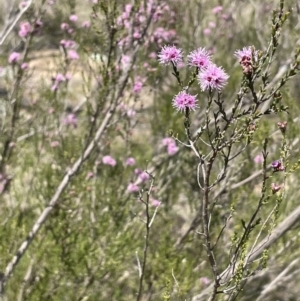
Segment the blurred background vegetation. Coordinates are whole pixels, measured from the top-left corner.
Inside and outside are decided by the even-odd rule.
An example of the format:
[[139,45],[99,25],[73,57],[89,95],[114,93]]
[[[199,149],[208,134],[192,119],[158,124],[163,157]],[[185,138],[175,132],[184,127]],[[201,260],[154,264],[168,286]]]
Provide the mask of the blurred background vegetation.
[[[139,198],[147,199],[146,190],[150,187],[151,179],[140,183],[136,169],[149,171],[155,178],[149,201],[150,216],[156,215],[150,230],[148,252],[141,300],[190,300],[211,284],[213,278],[200,233],[200,224],[184,238],[201,203],[202,194],[197,183],[197,160],[188,148],[178,144],[179,151],[170,156],[162,144],[162,139],[172,134],[185,142],[184,117],[172,108],[171,100],[180,90],[170,67],[159,66],[155,56],[166,43],[183,48],[185,54],[199,47],[204,47],[212,53],[214,62],[225,69],[230,76],[229,83],[222,93],[227,107],[231,107],[241,83],[242,71],[233,53],[238,49],[253,45],[257,50],[266,51],[271,34],[272,11],[278,8],[279,1],[160,0],[161,16],[150,24],[145,40],[141,43],[135,63],[113,117],[91,155],[72,179],[53,209],[51,214],[16,267],[5,288],[4,300],[116,300],[121,301],[136,300],[139,286],[138,258],[142,261],[145,242],[145,206]],[[0,271],[4,271],[55,192],[64,175],[80,156],[103,119],[122,73],[122,55],[130,54],[131,46],[119,46],[122,39],[128,35],[126,28],[117,25],[117,19],[125,10],[126,1],[112,1],[58,0],[53,3],[35,1],[17,23],[2,46],[0,56],[1,120],[0,150],[1,154],[0,237]],[[290,147],[290,166],[298,161],[299,145],[299,76],[295,76],[281,91],[289,112],[262,118],[258,125],[252,144],[233,162],[225,183],[236,184],[262,169],[262,163],[254,160],[263,151],[263,140],[269,136],[268,164],[280,157],[283,136],[277,129],[277,121],[288,121],[286,138]],[[211,221],[212,239],[216,240],[229,212],[233,215],[222,235],[215,255],[221,271],[228,266],[228,254],[234,232],[242,231],[241,219],[247,221],[256,207],[261,191],[261,176],[256,176],[245,185],[227,190],[219,196]],[[256,300],[267,285],[291,263],[299,258],[299,228],[296,224],[270,248],[267,268],[253,276],[236,300]],[[299,12],[296,2],[286,1],[287,9],[291,9],[291,16],[282,31],[279,45],[270,73],[271,82],[284,67],[288,66],[298,44]],[[274,290],[265,295],[263,300],[298,300],[299,264],[294,264]],[[299,171],[288,176],[276,224],[285,219],[298,205]],[[38,19],[43,22],[40,32],[32,36],[30,42],[18,36],[19,22],[24,21],[34,22]],[[202,119],[206,98],[195,84],[190,91],[198,96],[200,108],[194,113],[192,128],[196,129]],[[61,39],[73,39],[77,44],[78,60],[68,61],[61,46]],[[25,53],[28,68],[20,73],[18,67],[7,63],[9,54],[14,51]],[[58,90],[52,90],[53,79],[58,73],[69,74],[70,79],[62,83]],[[259,214],[263,221],[276,201],[275,195]],[[1,22],[4,29],[9,2],[1,3]],[[103,165],[102,158],[108,154],[116,160],[116,166]],[[134,84],[138,77],[146,79],[140,92],[134,92]],[[128,184],[137,182],[141,193],[128,191]],[[70,34],[60,28],[64,22],[73,27],[74,33]],[[179,69],[182,76],[188,78],[191,71],[184,66]],[[135,166],[128,166],[124,163],[129,156],[135,159]],[[75,13],[79,19],[73,24],[68,18]],[[158,27],[166,31],[164,38],[159,38]],[[16,2],[11,15],[17,15],[19,3]],[[216,300],[229,300],[227,296],[220,294]],[[145,1],[135,1],[135,7],[143,6]],[[220,13],[214,13],[213,9],[222,5]],[[72,113],[75,123],[66,122]],[[275,181],[280,182],[280,175],[275,174]],[[11,125],[17,109],[17,120]],[[90,26],[82,26],[85,21],[90,22]]]

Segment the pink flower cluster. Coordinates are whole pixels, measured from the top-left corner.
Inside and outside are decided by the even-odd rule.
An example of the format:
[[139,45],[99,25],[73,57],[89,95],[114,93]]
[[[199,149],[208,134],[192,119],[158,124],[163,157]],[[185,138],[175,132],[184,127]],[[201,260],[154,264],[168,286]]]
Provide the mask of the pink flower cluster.
[[167,149],[168,154],[171,156],[177,153],[179,149],[176,145],[176,143],[174,139],[170,137],[167,137],[162,140],[162,145],[166,147]]
[[[209,91],[216,90],[220,92],[222,88],[226,85],[229,77],[222,67],[216,66],[211,60],[211,56],[205,48],[198,48],[190,53],[187,57],[188,63],[189,66],[196,67],[197,74],[197,78],[202,91],[209,90]],[[160,64],[167,65],[171,63],[175,66],[183,63],[183,54],[182,50],[174,46],[164,46],[158,55],[158,57]],[[197,108],[196,99],[196,95],[191,95],[186,91],[182,91],[173,98],[173,107],[177,109],[177,111],[183,111],[186,109],[194,110]]]
[[[132,4],[126,4],[123,12],[117,19],[117,26],[123,26],[127,31],[125,37],[120,40],[119,43],[120,46],[127,46],[130,40],[131,34],[133,39],[138,40],[142,37],[143,24],[146,24],[147,18],[152,14],[152,18],[155,22],[159,20],[163,15],[168,14],[168,23],[174,23],[175,12],[171,11],[169,6],[162,2],[158,5],[155,4],[153,0],[148,0],[146,10],[143,4],[136,10],[134,12]],[[175,36],[175,30],[169,30],[165,29],[162,27],[158,27],[160,28],[155,29],[154,33],[146,43],[151,42],[160,45],[164,42],[170,42]]]
[[125,164],[127,166],[134,166],[135,164],[135,159],[132,157],[130,157],[126,159]]
[[140,93],[146,80],[146,79],[139,76],[137,76],[134,81],[133,89],[133,93],[138,94]]
[[79,56],[77,52],[74,48],[76,48],[76,42],[72,40],[61,40],[60,43],[60,45],[67,49],[67,55],[70,60],[78,60],[79,58]]
[[19,36],[24,38],[29,35],[32,29],[32,28],[29,22],[21,22],[19,26],[19,33],[18,31]]
[[280,160],[276,160],[277,161],[273,161],[271,164],[271,168],[272,167],[274,172],[283,171],[285,170],[285,168],[283,164]]
[[20,53],[16,52],[12,52],[9,56],[8,61],[10,64],[14,64],[18,63],[18,62],[20,58]]
[[[69,34],[73,34],[74,33],[74,29],[71,27],[69,23],[63,22],[60,26],[63,31],[65,31]],[[78,16],[75,14],[73,14],[69,16],[69,21],[73,23],[76,23],[78,20]]]
[[159,28],[156,28],[150,38],[150,42],[155,43],[160,47],[165,43],[169,43],[175,40],[176,36],[176,31],[173,29],[168,30],[162,27],[157,27]]
[[53,84],[51,88],[52,91],[54,91],[58,90],[59,86],[61,83],[66,81],[70,79],[70,76],[66,75],[65,77],[63,74],[59,73],[54,77],[52,78]]
[[[229,77],[222,67],[217,66],[211,62],[211,57],[205,48],[199,48],[193,51],[187,56],[188,60],[188,65],[196,67],[200,70],[197,76],[202,91],[209,90],[216,90],[220,91],[227,83]],[[183,55],[182,50],[174,46],[164,46],[158,56],[161,64],[167,65],[171,62],[175,66],[183,62]],[[182,110],[182,106],[180,106],[175,96],[173,103],[178,103],[178,106],[175,106],[179,112]]]
[[145,182],[150,179],[150,175],[147,172],[137,168],[134,171],[135,175],[139,176],[135,182],[130,182],[127,188],[127,191],[130,192],[135,192],[139,191],[139,187],[138,185]]
[[118,106],[118,109],[122,112],[126,113],[127,117],[132,118],[136,115],[136,111],[132,108],[128,107],[126,104],[122,103]]
[[68,126],[70,125],[74,127],[72,128],[77,128],[77,124],[78,122],[77,117],[74,113],[70,113],[70,115],[69,113],[63,121],[64,125]]
[[107,155],[102,158],[102,162],[104,165],[108,165],[114,167],[117,163],[115,159],[109,155]]

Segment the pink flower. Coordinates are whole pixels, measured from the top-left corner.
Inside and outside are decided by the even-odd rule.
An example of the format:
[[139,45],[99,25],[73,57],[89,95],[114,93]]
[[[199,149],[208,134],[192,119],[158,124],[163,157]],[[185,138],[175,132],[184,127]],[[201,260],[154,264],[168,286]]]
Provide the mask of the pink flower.
[[162,203],[160,201],[153,199],[150,200],[151,204],[155,207],[157,207]]
[[141,37],[141,33],[137,31],[136,30],[133,34],[133,38],[136,39],[140,39]]
[[[236,50],[234,53],[234,55],[238,58],[240,63],[243,62],[247,61],[251,62],[252,60],[252,50],[251,46],[247,46],[249,47],[243,47],[243,49],[241,50]],[[253,53],[254,57],[257,57],[257,51],[256,51]]]
[[51,88],[52,91],[56,91],[58,88],[60,83],[66,80],[65,76],[59,73],[59,74],[56,75],[56,77],[52,78],[53,82],[53,84]]
[[221,6],[217,6],[213,8],[212,11],[215,15],[216,14],[220,13],[223,9],[223,7]]
[[178,152],[179,148],[176,145],[176,143],[174,139],[170,137],[169,137],[162,139],[162,144],[167,147],[167,151],[170,156],[171,156]]
[[64,124],[67,125],[71,125],[74,127],[72,128],[77,128],[77,118],[75,114],[73,113],[72,113],[68,115],[67,116],[63,121]]
[[78,54],[75,50],[71,49],[69,50],[68,51],[68,58],[71,60],[77,60],[79,59],[79,55]]
[[60,45],[61,45],[66,48],[70,49],[71,48],[75,48],[76,46],[76,42],[72,40],[62,40],[60,41]]
[[115,166],[117,162],[116,161],[115,159],[108,155],[107,155],[103,157],[102,160],[103,164],[113,166]]
[[22,62],[21,69],[23,69],[23,70],[28,68],[28,63],[24,62],[23,64]]
[[62,30],[68,30],[69,28],[69,24],[67,23],[62,23],[60,26]]
[[186,109],[195,110],[197,107],[196,101],[197,103],[196,96],[198,95],[192,95],[184,91],[180,91],[173,99],[173,107],[177,109],[177,111],[183,111]]
[[167,148],[167,151],[170,156],[171,156],[177,153],[179,149],[176,145],[175,143],[173,144],[169,144]]
[[162,142],[163,146],[167,146],[171,144],[175,144],[175,140],[174,139],[170,137],[167,137],[163,139]]
[[210,64],[207,68],[201,71],[198,75],[198,80],[202,90],[203,91],[210,89],[212,90],[215,89],[219,91],[227,84],[227,81],[229,77],[226,73],[222,67],[218,67],[214,64]]
[[134,171],[134,172],[136,175],[140,175],[143,171],[140,169],[136,168]]
[[245,47],[241,50],[239,50],[235,51],[234,55],[239,59],[239,62],[243,69],[243,73],[249,75],[251,75],[253,71],[253,60],[256,61],[258,57],[258,52],[256,51],[254,51],[253,47],[248,46],[250,47]]
[[12,52],[9,57],[8,60],[8,61],[10,64],[14,64],[18,62],[20,57],[20,53],[14,52]]
[[150,178],[149,174],[144,171],[143,172],[139,174],[140,181],[141,179],[143,182],[148,180]]
[[209,27],[213,28],[217,27],[216,26],[215,22],[209,22]]
[[78,19],[77,15],[74,14],[69,16],[69,20],[73,22],[76,22]]
[[159,60],[160,64],[167,65],[170,63],[174,64],[175,65],[182,62],[182,50],[177,48],[174,46],[164,46],[161,51],[158,55]]
[[273,194],[277,192],[281,189],[281,186],[279,185],[277,185],[274,183],[271,184],[271,189]]
[[130,192],[138,192],[139,191],[139,187],[136,185],[132,183],[129,183],[128,188],[127,186],[127,191]]
[[133,91],[134,93],[139,94],[142,89],[143,85],[144,84],[140,81],[136,81],[134,82]]
[[125,12],[129,14],[130,14],[131,11],[133,6],[131,5],[133,4],[126,4],[125,7]]
[[129,109],[126,114],[128,114],[126,115],[130,118],[134,116],[135,116],[136,112],[135,110],[131,109]]
[[285,169],[285,168],[281,161],[279,160],[275,160],[277,161],[273,161],[271,164],[271,168],[272,167],[274,172],[280,171],[284,171]]
[[256,156],[255,155],[254,162],[258,164],[263,162],[263,157],[261,154]]
[[60,73],[58,73],[55,78],[54,80],[59,83],[65,81],[66,79],[64,75]]
[[23,22],[21,23],[20,24],[20,29],[18,33],[20,37],[26,37],[31,31],[31,26],[29,22]]
[[141,92],[143,85],[145,81],[145,79],[140,77],[141,76],[137,76],[135,79],[133,88],[133,92],[137,94]]
[[208,53],[205,48],[198,48],[198,49],[193,51],[187,56],[188,60],[188,65],[198,67],[201,71],[204,67],[205,68],[211,63],[211,59],[209,54]]
[[209,28],[205,28],[203,31],[204,35],[207,35],[205,36],[210,35],[211,31],[211,29]]
[[130,158],[127,158],[125,163],[127,166],[131,166],[135,165],[135,159],[132,157],[128,157]]
[[130,57],[126,55],[122,55],[121,62],[122,68],[125,69],[127,68],[130,62]]
[[85,21],[82,23],[82,27],[85,28],[89,28],[90,26],[90,22],[89,21]]

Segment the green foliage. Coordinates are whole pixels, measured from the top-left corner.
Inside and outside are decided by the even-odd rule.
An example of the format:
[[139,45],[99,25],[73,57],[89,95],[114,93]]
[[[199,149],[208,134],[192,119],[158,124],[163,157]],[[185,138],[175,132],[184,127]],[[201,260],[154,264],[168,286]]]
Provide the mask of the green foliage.
[[[269,247],[262,246],[258,257],[253,251],[261,242],[267,243],[275,229],[298,205],[298,181],[300,162],[298,158],[299,114],[298,92],[299,47],[294,47],[297,39],[294,29],[298,21],[295,11],[279,11],[281,3],[254,1],[248,3],[237,1],[223,1],[223,11],[217,15],[211,12],[217,1],[166,1],[167,9],[162,6],[158,20],[149,20],[149,27],[133,16],[142,7],[147,10],[147,1],[135,1],[129,20],[144,30],[143,37],[126,43],[122,40],[129,36],[127,28],[118,23],[127,1],[100,1],[95,5],[82,1],[62,1],[53,6],[35,3],[22,17],[21,21],[43,20],[41,32],[28,38],[18,37],[18,24],[3,45],[1,79],[8,92],[1,102],[0,175],[0,217],[0,269],[5,275],[5,295],[8,300],[89,300],[149,300],[184,301],[203,293],[199,300],[207,300],[206,291],[214,292],[213,285],[217,286],[213,300],[248,300],[263,293],[266,286],[294,260],[300,256],[297,227],[291,228]],[[177,33],[168,43],[178,45],[187,54],[200,46],[212,51],[214,63],[223,67],[230,76],[229,82],[222,94],[201,92],[196,77],[196,72],[190,68],[159,65],[152,53],[158,53],[162,44],[152,34],[158,27],[173,30]],[[260,52],[254,69],[255,79],[244,73],[233,51],[252,45]],[[172,106],[172,98],[185,88],[197,95],[199,108],[194,112],[178,113]],[[299,294],[295,288],[299,275],[291,268],[294,278],[283,282],[284,290],[272,290],[262,300],[292,300]],[[24,71],[19,64],[7,64],[7,56],[16,48],[30,65]],[[203,165],[210,169],[207,209],[208,221],[204,222],[205,192],[202,186],[206,176],[200,171]],[[75,41],[80,60],[69,60],[68,49],[59,44],[62,39]],[[172,136],[179,150],[170,156],[161,140]],[[138,76],[147,79],[141,92],[132,92]],[[269,164],[280,159],[285,168],[283,172],[274,172]],[[62,31],[60,26],[64,21],[72,25],[75,34]],[[148,180],[142,181],[135,169],[146,170],[150,175]],[[112,166],[102,163],[105,155],[112,156],[117,162]],[[53,88],[57,74],[66,76],[57,89]],[[130,192],[127,186],[138,183],[139,192]],[[278,129],[277,122],[288,121],[286,130]],[[77,14],[80,20],[71,24],[69,14]],[[135,166],[125,165],[128,157],[135,157]],[[18,260],[10,272],[8,268],[15,255]],[[88,19],[92,25],[85,29],[80,23]],[[134,60],[125,68],[124,56]],[[24,242],[29,242],[24,253],[19,250]],[[280,185],[280,190],[275,192],[271,184]],[[208,225],[209,245],[204,226]],[[39,230],[31,237],[33,226]],[[39,222],[45,212],[50,215]],[[210,28],[210,35],[202,32]],[[215,272],[213,260],[218,264]],[[73,124],[68,118],[77,119]]]

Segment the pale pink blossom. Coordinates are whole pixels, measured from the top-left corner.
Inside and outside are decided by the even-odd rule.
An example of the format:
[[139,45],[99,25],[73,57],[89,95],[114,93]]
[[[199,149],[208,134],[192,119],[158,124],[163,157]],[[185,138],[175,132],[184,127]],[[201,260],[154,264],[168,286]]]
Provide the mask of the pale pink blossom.
[[255,156],[254,161],[256,164],[259,164],[263,162],[263,156],[260,154]]
[[159,200],[151,199],[150,201],[151,203],[154,207],[158,207],[161,203]]
[[127,191],[130,192],[138,192],[139,191],[139,187],[133,183],[129,183],[128,188],[127,186]]
[[30,33],[32,29],[30,23],[28,22],[21,22],[19,26],[20,28],[18,33],[20,37],[25,37]]
[[71,60],[77,60],[79,59],[79,55],[78,54],[76,51],[76,50],[71,49],[69,50],[68,51],[68,58]]
[[130,166],[136,165],[135,164],[135,159],[132,157],[130,157],[126,159],[125,165]]
[[221,6],[217,6],[213,8],[212,11],[215,15],[216,14],[220,13],[223,9],[223,7]]
[[108,155],[107,155],[103,157],[102,160],[103,164],[112,166],[113,167],[115,166],[117,162],[116,161],[114,158]]
[[150,177],[148,173],[144,171],[143,172],[139,174],[139,178],[142,182],[147,181]]
[[71,125],[74,127],[72,128],[77,128],[77,123],[78,121],[76,115],[73,113],[69,114],[67,116],[63,121],[64,124],[67,125]]
[[77,15],[73,14],[69,16],[69,20],[73,22],[76,22],[78,19]]
[[62,30],[68,30],[69,28],[69,24],[67,23],[62,23],[60,26]]
[[20,53],[14,52],[12,52],[9,57],[8,60],[9,63],[11,64],[15,64],[19,61],[20,57]]

